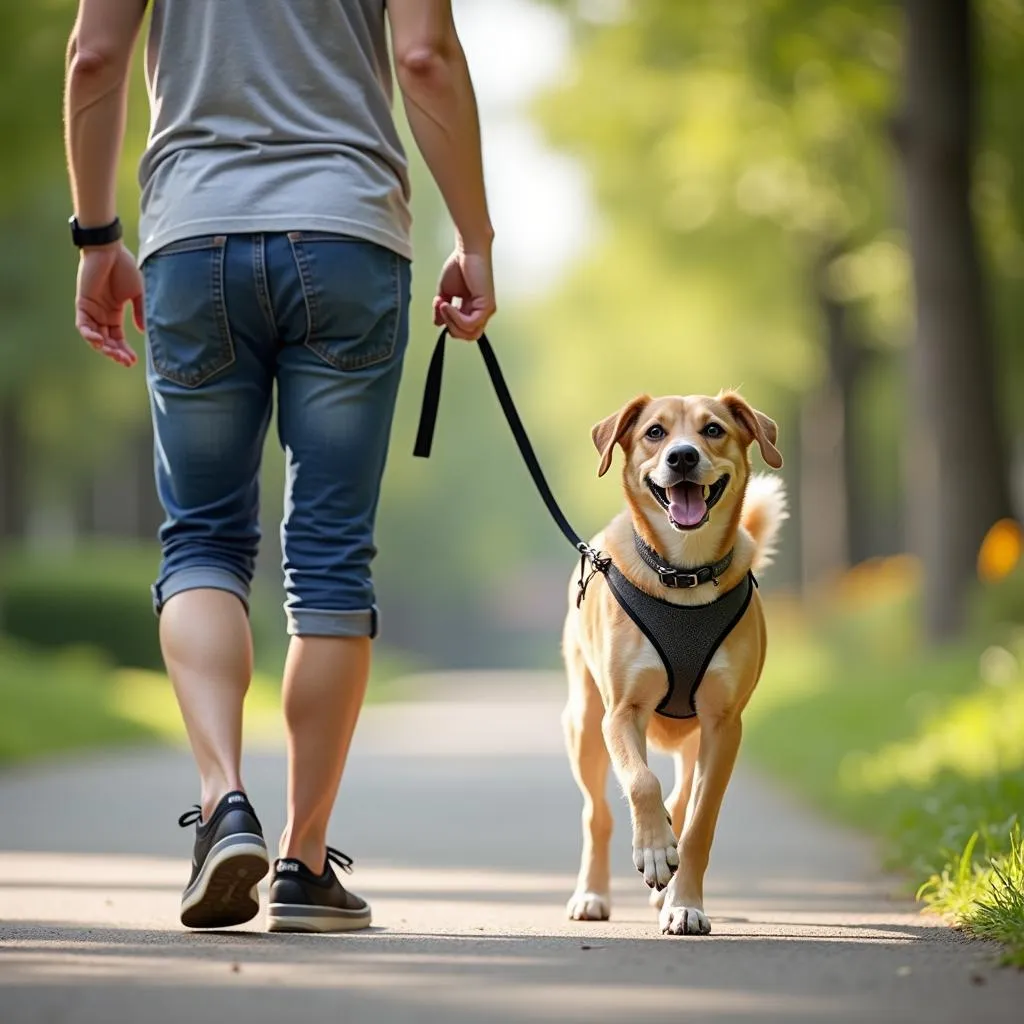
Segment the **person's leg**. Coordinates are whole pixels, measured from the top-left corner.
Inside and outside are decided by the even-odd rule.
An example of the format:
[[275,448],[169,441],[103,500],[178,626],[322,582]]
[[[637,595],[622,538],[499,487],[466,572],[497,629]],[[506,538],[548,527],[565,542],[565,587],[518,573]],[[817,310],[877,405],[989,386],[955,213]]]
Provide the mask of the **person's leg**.
[[243,789],[240,771],[243,702],[252,672],[252,647],[246,604],[258,545],[258,477],[262,448],[271,411],[274,364],[272,334],[254,297],[252,239],[203,238],[172,244],[146,261],[147,372],[155,433],[157,487],[167,518],[159,533],[164,557],[154,592],[164,659],[176,693],[200,775],[203,821],[207,821],[225,794]]
[[200,776],[202,818],[207,821],[222,798],[230,792],[244,791],[240,766],[242,739],[243,703],[252,675],[252,647],[249,623],[244,606],[235,594],[207,586],[180,592],[166,602],[160,618],[160,639],[165,664],[173,685]]
[[288,466],[285,520],[282,529],[289,629],[293,636],[285,670],[284,701],[289,753],[288,822],[281,840],[281,857],[298,859],[316,874],[324,868],[328,823],[365,691],[370,663],[370,639],[376,632],[376,611],[370,573],[375,515],[408,331],[409,265],[403,258],[364,241],[296,234],[280,242],[281,281],[275,295],[278,324],[296,324],[279,357],[279,431]]
[[293,636],[285,668],[283,701],[288,735],[288,823],[280,844],[280,856],[300,860],[317,874],[324,869],[328,825],[353,734],[366,690],[370,664],[371,642],[368,637]]

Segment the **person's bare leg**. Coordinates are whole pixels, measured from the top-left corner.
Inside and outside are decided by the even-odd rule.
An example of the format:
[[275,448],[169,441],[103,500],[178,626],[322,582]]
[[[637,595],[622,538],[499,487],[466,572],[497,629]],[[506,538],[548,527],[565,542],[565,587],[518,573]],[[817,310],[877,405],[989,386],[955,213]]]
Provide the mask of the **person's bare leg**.
[[220,800],[229,792],[243,789],[240,773],[243,703],[251,680],[253,663],[251,633],[245,608],[237,596],[222,590],[204,588],[185,591],[169,598],[160,615],[160,640],[167,669],[172,681],[201,778],[202,819],[207,820]]
[[283,697],[288,739],[289,774],[288,791],[288,822],[281,840],[280,856],[301,860],[315,874],[324,869],[328,825],[352,738],[365,695],[369,672],[372,641],[367,637],[297,637],[292,638],[285,667]]

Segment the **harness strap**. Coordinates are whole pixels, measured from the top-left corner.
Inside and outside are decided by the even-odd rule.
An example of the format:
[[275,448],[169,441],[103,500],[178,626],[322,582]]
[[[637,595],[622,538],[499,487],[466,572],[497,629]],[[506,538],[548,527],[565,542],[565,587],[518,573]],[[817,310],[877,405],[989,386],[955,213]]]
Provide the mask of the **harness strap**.
[[[489,341],[484,333],[476,343],[483,358],[494,389],[516,443],[536,487],[550,514],[563,534],[575,548],[588,558],[596,569],[599,554],[577,535],[561,510],[544,476]],[[439,406],[443,373],[445,342],[449,332],[446,327],[440,333],[430,363],[426,380],[420,420],[414,450],[414,456],[425,458],[430,456]]]
[[662,661],[667,677],[666,693],[656,709],[657,714],[671,718],[689,718],[697,715],[696,698],[698,689],[716,652],[745,614],[758,582],[750,571],[736,587],[709,604],[696,606],[678,605],[653,596],[641,590],[612,565],[605,577],[611,591],[623,610],[647,639]]

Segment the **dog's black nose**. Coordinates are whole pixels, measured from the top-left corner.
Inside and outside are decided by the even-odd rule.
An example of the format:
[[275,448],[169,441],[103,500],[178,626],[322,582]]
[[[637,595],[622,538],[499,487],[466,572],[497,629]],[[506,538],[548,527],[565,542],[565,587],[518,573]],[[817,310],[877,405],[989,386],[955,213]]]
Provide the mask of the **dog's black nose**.
[[685,470],[692,469],[700,462],[700,452],[696,447],[690,444],[676,445],[668,451],[665,456],[667,465],[674,469]]

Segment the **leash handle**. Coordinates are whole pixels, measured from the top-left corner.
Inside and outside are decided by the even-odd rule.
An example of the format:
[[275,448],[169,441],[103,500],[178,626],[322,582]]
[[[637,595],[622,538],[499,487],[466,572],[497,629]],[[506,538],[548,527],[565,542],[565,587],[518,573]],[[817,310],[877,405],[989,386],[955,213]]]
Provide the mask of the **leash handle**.
[[[477,344],[485,363],[491,382],[514,439],[536,487],[550,514],[565,537],[579,552],[593,561],[596,553],[577,535],[562,512],[545,478],[515,405],[492,347],[486,335],[482,334]],[[428,458],[431,452],[439,406],[443,373],[445,342],[449,332],[445,327],[440,333],[428,368],[420,420],[414,450],[414,457]]]

